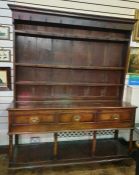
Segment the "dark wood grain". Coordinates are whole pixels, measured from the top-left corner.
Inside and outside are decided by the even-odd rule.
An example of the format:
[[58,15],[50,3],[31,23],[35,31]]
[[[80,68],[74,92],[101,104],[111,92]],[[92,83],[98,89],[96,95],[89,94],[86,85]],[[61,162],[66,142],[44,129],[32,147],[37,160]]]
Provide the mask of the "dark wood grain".
[[90,37],[89,35],[84,36],[76,34],[77,35],[69,34],[63,34],[59,32],[60,33],[55,33],[55,35],[52,31],[51,33],[49,32],[48,32],[44,31],[46,32],[38,31],[38,32],[31,30],[25,31],[19,30],[15,30],[16,33],[20,35],[26,36],[30,36],[34,37],[32,36],[37,37],[35,36],[49,38],[63,39],[78,40],[91,41],[95,40],[100,41],[104,41],[119,42],[125,42],[129,41],[129,39],[113,37],[109,36],[105,36],[101,37],[100,34],[98,37],[94,36]]

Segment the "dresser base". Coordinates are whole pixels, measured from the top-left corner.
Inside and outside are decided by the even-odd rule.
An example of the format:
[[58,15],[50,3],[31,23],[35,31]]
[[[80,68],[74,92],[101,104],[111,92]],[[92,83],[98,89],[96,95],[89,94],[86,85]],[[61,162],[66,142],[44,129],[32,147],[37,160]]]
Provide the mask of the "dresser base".
[[128,143],[126,142],[122,139],[99,139],[98,138],[97,143],[96,151],[94,155],[91,155],[91,144],[92,144],[91,140],[79,141],[67,141],[59,142],[58,145],[58,154],[55,158],[53,155],[53,143],[31,144],[18,145],[14,146],[13,156],[11,161],[9,163],[9,168],[12,169],[34,168],[39,167],[45,167],[73,165],[86,164],[102,162],[117,161],[126,159],[130,159],[129,154],[128,147]]

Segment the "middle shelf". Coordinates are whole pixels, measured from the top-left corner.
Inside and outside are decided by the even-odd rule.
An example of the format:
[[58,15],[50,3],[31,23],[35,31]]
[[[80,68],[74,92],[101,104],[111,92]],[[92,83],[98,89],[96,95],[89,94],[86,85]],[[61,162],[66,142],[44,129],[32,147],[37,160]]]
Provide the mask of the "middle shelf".
[[75,82],[71,83],[70,81],[70,83],[56,82],[52,82],[38,81],[18,81],[16,82],[15,83],[15,84],[20,85],[42,85],[57,86],[123,86],[123,84],[106,83],[79,83]]

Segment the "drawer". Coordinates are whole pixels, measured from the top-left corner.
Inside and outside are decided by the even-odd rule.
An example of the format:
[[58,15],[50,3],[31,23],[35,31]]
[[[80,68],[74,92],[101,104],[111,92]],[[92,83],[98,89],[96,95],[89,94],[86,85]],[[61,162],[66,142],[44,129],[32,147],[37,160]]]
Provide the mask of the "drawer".
[[51,113],[45,112],[40,112],[28,111],[26,112],[17,112],[15,113],[13,118],[14,120],[14,124],[41,124],[58,122],[61,123],[79,122],[93,122],[95,119],[95,113],[91,112],[77,112],[77,111],[73,113],[74,112],[68,111],[70,112],[58,112],[56,111]]
[[68,114],[64,113],[66,114],[60,114],[59,117],[59,122],[62,123],[77,122],[93,122],[95,119],[95,114],[91,113],[76,113],[70,114],[66,113]]
[[45,114],[31,114],[33,115],[29,114],[15,115],[14,118],[14,123],[17,124],[32,124],[47,123],[53,123],[55,120],[55,116],[53,114],[49,114],[43,113]]
[[97,119],[95,120],[100,121],[111,121],[115,122],[120,121],[128,121],[132,120],[132,111],[130,110],[116,110],[118,111],[114,110],[109,110],[111,111],[107,110],[102,110],[104,111],[99,112],[97,116]]

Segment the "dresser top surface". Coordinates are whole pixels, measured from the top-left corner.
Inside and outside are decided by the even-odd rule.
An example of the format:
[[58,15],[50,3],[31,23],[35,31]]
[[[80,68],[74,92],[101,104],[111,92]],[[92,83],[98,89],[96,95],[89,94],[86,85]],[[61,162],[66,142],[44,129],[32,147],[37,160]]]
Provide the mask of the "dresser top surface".
[[105,109],[110,108],[136,108],[136,106],[129,104],[131,103],[123,102],[101,102],[103,101],[99,102],[87,102],[89,103],[85,102],[83,103],[78,102],[74,103],[76,102],[73,103],[69,101],[65,101],[63,100],[62,102],[58,103],[58,102],[54,104],[55,103],[51,104],[53,103],[50,104],[47,102],[34,103],[24,102],[19,104],[17,103],[15,104],[13,103],[8,110],[29,110],[50,109],[50,110],[53,109],[62,109],[60,110],[65,109],[96,109],[107,108]]

